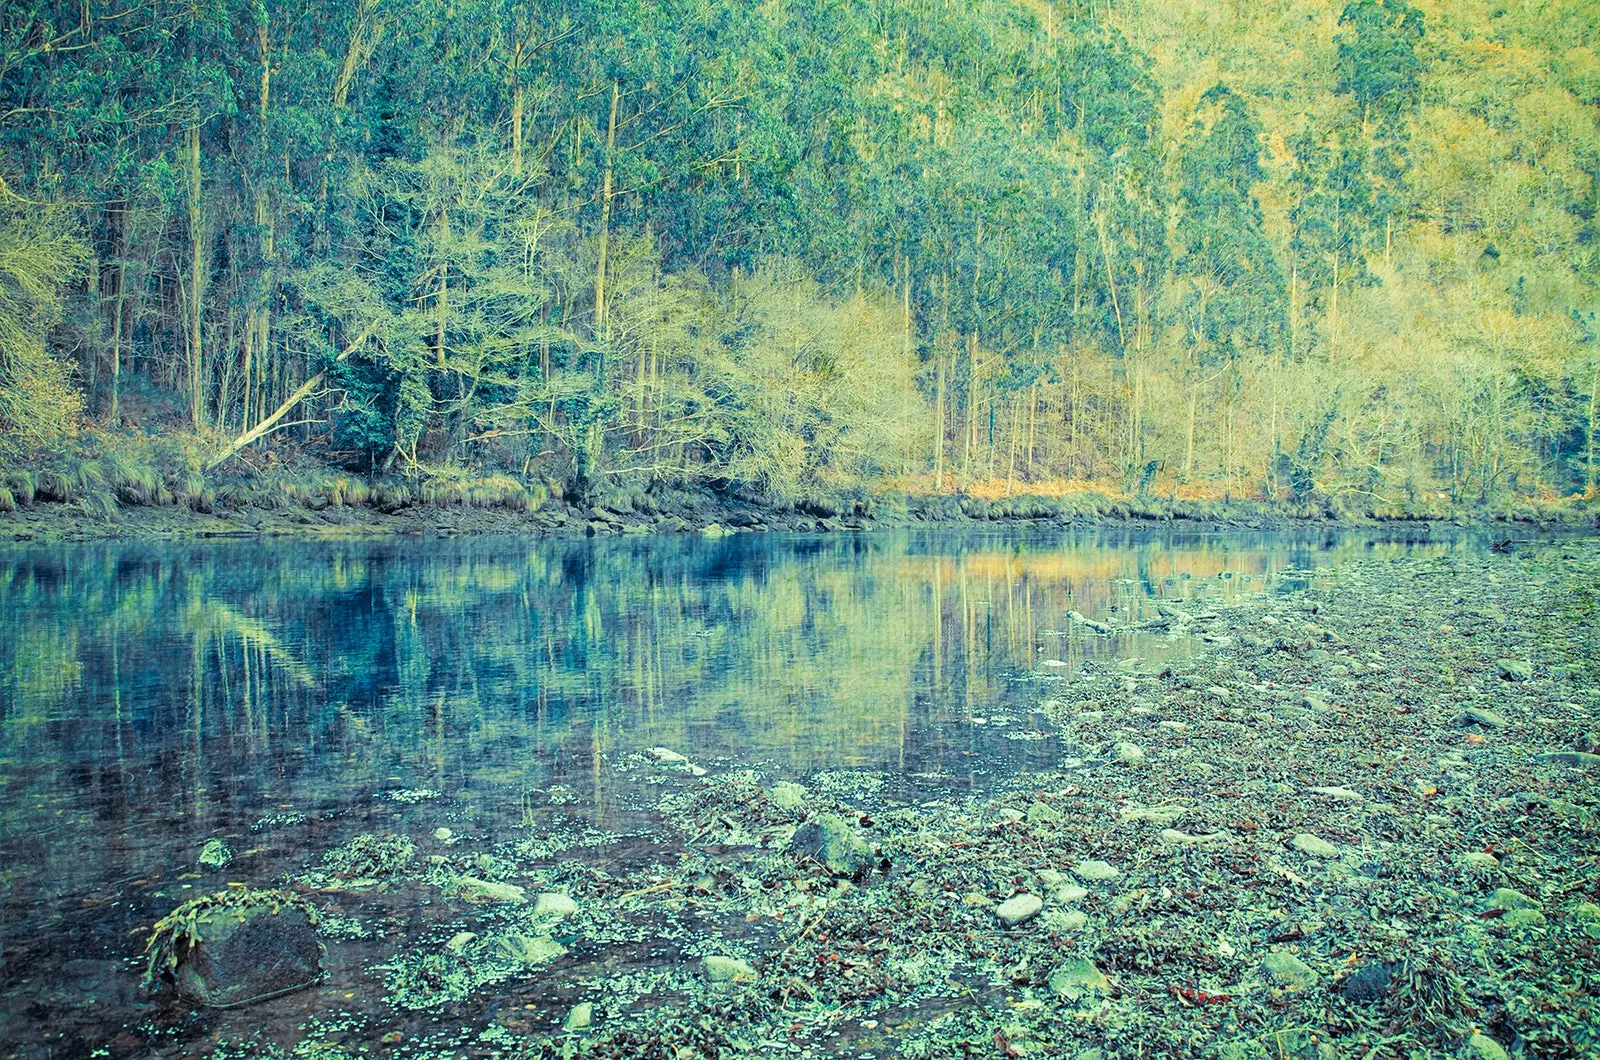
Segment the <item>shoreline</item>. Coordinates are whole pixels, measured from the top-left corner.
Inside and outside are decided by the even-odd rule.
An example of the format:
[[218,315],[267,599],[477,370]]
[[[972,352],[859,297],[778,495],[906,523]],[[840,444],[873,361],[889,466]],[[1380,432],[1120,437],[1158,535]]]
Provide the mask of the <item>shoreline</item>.
[[508,535],[569,538],[618,535],[693,534],[716,537],[742,533],[852,533],[902,529],[1053,528],[1279,532],[1312,530],[1351,531],[1486,532],[1588,533],[1600,526],[1600,516],[1584,508],[1499,512],[1343,514],[1254,503],[1183,502],[1056,499],[1022,496],[987,502],[957,495],[912,498],[893,503],[855,501],[853,511],[842,511],[847,505],[810,502],[786,509],[706,493],[671,494],[649,512],[602,504],[579,506],[554,501],[534,510],[422,504],[386,510],[363,505],[246,506],[208,513],[183,506],[136,505],[120,508],[114,517],[94,514],[75,504],[43,502],[0,514],[0,541],[47,543],[122,540],[174,540],[232,538],[442,537]]

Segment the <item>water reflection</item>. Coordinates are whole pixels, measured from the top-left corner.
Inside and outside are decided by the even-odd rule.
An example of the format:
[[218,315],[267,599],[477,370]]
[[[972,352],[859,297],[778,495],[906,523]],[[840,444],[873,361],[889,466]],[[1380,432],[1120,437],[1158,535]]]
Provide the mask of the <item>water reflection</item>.
[[[624,538],[569,542],[486,538],[451,541],[131,543],[18,548],[0,552],[0,934],[10,953],[0,973],[0,1041],[18,1033],[28,974],[15,955],[26,937],[32,953],[119,958],[137,947],[123,936],[150,913],[125,897],[134,886],[188,871],[206,837],[227,834],[272,850],[257,823],[271,813],[350,818],[348,831],[369,828],[387,805],[373,795],[396,789],[435,789],[452,820],[515,822],[524,792],[558,783],[571,787],[599,825],[630,811],[610,761],[661,744],[709,766],[759,765],[775,777],[862,766],[968,787],[1061,757],[1037,713],[1041,680],[1067,680],[1084,658],[1113,653],[1159,656],[1188,646],[1146,635],[1088,637],[1067,618],[1069,610],[1124,627],[1152,616],[1154,601],[1267,591],[1292,574],[1344,555],[1411,548],[1411,544],[1336,537],[1158,535],[1100,532],[969,536],[934,534]],[[121,895],[121,920],[94,910]]]

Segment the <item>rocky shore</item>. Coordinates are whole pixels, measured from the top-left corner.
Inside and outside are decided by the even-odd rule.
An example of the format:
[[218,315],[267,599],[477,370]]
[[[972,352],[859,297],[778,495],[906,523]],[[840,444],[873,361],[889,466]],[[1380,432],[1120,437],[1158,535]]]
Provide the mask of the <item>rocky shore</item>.
[[[290,1044],[225,1030],[167,1053],[339,1057],[901,1057],[1217,1058],[1586,1057],[1600,1053],[1600,542],[1569,538],[1495,555],[1373,561],[1317,574],[1309,589],[1245,598],[1234,606],[1166,606],[1158,625],[1199,649],[1175,662],[1098,664],[1025,673],[1068,748],[1055,770],[1012,778],[997,794],[912,797],[904,776],[845,770],[788,778],[691,761],[671,748],[641,748],[604,768],[648,779],[650,827],[626,838],[599,832],[566,790],[533,792],[527,834],[512,840],[436,831],[360,837],[289,879],[249,881],[311,902],[332,969],[323,997],[357,998],[300,1024]],[[374,940],[387,912],[425,908],[403,936]],[[1086,619],[1078,634],[1118,638],[1119,627]],[[398,792],[394,799],[423,801],[438,792]]]

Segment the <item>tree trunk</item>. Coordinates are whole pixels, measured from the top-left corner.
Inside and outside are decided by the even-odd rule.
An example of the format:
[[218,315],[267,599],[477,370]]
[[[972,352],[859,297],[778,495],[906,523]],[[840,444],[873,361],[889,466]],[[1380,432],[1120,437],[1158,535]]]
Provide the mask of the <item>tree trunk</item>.
[[945,362],[941,353],[936,364],[935,437],[935,493],[942,492],[943,482],[945,439],[946,428],[945,419],[946,390],[945,379]]
[[188,320],[189,381],[191,424],[198,431],[205,426],[204,391],[206,376],[202,345],[202,325],[205,279],[205,234],[203,230],[202,199],[202,180],[199,117],[185,132],[186,174],[188,185],[187,216],[191,248]]
[[[607,335],[606,314],[606,286],[608,259],[609,228],[613,190],[615,137],[619,99],[619,84],[614,81],[611,97],[606,156],[603,168],[602,189],[600,198],[601,212],[598,255],[595,284],[595,314],[594,331],[596,340],[603,343]],[[603,385],[603,374],[598,381]]]

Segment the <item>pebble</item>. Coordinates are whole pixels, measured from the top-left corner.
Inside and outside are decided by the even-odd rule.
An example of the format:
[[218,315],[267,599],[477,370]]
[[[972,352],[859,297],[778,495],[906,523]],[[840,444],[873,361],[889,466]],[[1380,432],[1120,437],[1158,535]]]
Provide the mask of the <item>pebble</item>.
[[1121,811],[1121,817],[1126,820],[1146,820],[1162,826],[1168,826],[1174,823],[1187,811],[1187,807],[1179,805],[1169,805],[1153,807],[1124,807]]
[[713,983],[738,983],[753,982],[758,978],[755,969],[745,961],[724,956],[705,956],[701,962],[701,968],[707,980]]
[[1077,902],[1088,896],[1089,892],[1086,888],[1073,884],[1067,884],[1056,889],[1052,894],[1052,900],[1060,904],[1069,905]]
[[1063,814],[1041,801],[1034,801],[1030,806],[1026,814],[1027,823],[1034,824],[1058,822],[1064,819]]
[[1474,1033],[1468,1040],[1466,1046],[1469,1060],[1509,1060],[1509,1054],[1498,1042],[1480,1033]]
[[1104,974],[1090,960],[1083,958],[1072,958],[1062,964],[1049,978],[1049,988],[1056,995],[1071,1000],[1076,1000],[1098,992],[1110,991],[1111,984]]
[[569,1012],[563,1024],[563,1030],[569,1033],[590,1028],[593,1022],[593,1004],[588,1002],[583,1002],[574,1006]]
[[1005,927],[1015,927],[1027,922],[1039,914],[1043,906],[1043,899],[1030,893],[1017,894],[995,908],[995,915]]
[[535,916],[542,916],[565,917],[576,914],[579,910],[577,903],[568,895],[559,893],[543,893],[537,896],[533,912]]
[[1346,787],[1334,786],[1320,786],[1307,789],[1312,792],[1342,801],[1354,803],[1362,803],[1366,800],[1362,795]]
[[1225,844],[1229,838],[1225,832],[1218,832],[1202,834],[1188,834],[1172,829],[1164,829],[1160,834],[1160,839],[1162,843],[1173,846],[1199,846]]
[[442,826],[434,830],[434,835],[435,839],[441,842],[450,842],[454,835],[453,831],[447,827]]
[[1485,909],[1497,909],[1509,911],[1520,909],[1539,909],[1539,903],[1516,890],[1502,887],[1494,890],[1486,900]]
[[1080,930],[1087,925],[1088,918],[1083,912],[1075,910],[1068,910],[1047,918],[1048,925],[1054,930],[1063,932]]
[[1262,961],[1261,966],[1275,985],[1293,989],[1304,989],[1314,985],[1320,980],[1320,976],[1296,956],[1286,951],[1275,951],[1268,954]]
[[1339,853],[1338,848],[1333,844],[1311,833],[1301,833],[1294,836],[1291,844],[1295,849],[1313,856],[1323,858],[1336,858]]
[[1535,761],[1540,763],[1591,768],[1600,766],[1600,754],[1576,751],[1554,751],[1535,754]]
[[769,800],[780,809],[790,810],[799,809],[804,805],[807,794],[807,788],[797,783],[785,781],[773,784],[767,793]]
[[1081,862],[1072,868],[1072,873],[1082,879],[1095,882],[1115,880],[1121,875],[1118,870],[1105,861],[1092,859]]

